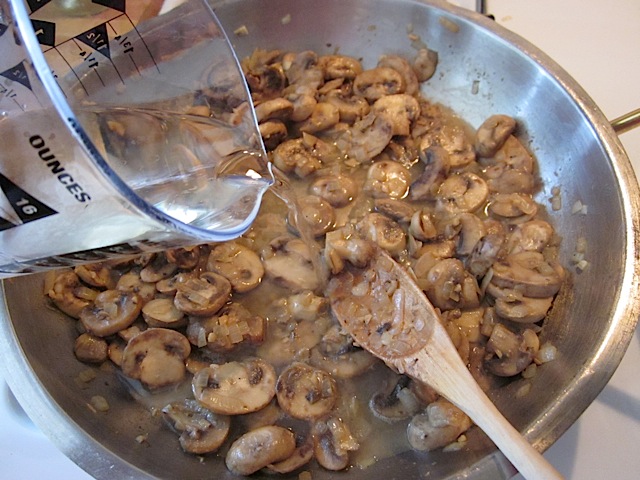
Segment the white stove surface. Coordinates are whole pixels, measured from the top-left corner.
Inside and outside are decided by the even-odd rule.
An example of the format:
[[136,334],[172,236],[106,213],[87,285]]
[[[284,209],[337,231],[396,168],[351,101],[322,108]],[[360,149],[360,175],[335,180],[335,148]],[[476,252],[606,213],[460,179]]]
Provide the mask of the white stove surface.
[[[495,16],[496,21],[527,39],[544,51],[567,70],[588,92],[610,120],[640,106],[640,27],[640,2],[636,0],[535,0],[486,0],[487,11]],[[640,363],[640,334],[637,330],[625,357],[608,385],[575,424],[544,454],[567,479],[596,480],[607,478],[635,480],[640,474],[640,384],[637,368]],[[12,397],[6,384],[0,379],[0,478],[20,480],[42,479],[53,480],[88,480],[92,478],[69,460],[30,422]],[[640,173],[640,128],[620,136],[636,170]],[[457,4],[474,9],[475,0],[456,0]]]

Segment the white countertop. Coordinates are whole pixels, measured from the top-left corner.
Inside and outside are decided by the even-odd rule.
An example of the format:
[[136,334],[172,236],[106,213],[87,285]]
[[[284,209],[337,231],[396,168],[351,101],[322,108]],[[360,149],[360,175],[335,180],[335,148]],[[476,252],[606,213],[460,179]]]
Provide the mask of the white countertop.
[[[486,0],[487,11],[495,16],[496,21],[527,39],[544,51],[567,70],[589,93],[608,118],[613,119],[640,106],[640,0]],[[637,368],[640,363],[640,335],[637,330],[625,357],[608,385],[581,417],[549,450],[545,455],[567,479],[586,480],[601,480],[607,478],[622,480],[634,480],[640,476],[640,381]],[[42,479],[51,480],[91,480],[89,476],[58,451],[22,414],[4,383],[0,381],[0,478],[20,480]],[[636,170],[640,173],[640,128],[621,135],[621,140]],[[473,9],[474,0],[459,0],[452,2]]]

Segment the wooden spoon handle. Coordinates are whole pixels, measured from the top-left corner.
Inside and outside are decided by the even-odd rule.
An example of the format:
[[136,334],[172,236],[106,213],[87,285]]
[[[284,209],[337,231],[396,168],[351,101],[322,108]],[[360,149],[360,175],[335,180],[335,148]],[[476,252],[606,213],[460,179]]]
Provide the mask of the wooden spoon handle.
[[491,439],[518,471],[528,480],[561,480],[562,476],[502,415],[478,385],[458,355],[453,345],[446,345],[450,340],[443,328],[436,328],[428,349],[423,349],[406,358],[393,362],[398,369],[430,385],[451,402],[467,414]]

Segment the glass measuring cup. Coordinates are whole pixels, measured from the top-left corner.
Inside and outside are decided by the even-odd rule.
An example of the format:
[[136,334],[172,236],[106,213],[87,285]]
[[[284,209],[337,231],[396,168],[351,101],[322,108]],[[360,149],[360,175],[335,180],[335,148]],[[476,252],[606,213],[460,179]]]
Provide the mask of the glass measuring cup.
[[224,33],[207,1],[189,0],[165,12],[159,0],[23,0],[0,0],[0,277],[186,245],[232,239],[244,233],[256,215],[263,194],[273,180],[241,70]]

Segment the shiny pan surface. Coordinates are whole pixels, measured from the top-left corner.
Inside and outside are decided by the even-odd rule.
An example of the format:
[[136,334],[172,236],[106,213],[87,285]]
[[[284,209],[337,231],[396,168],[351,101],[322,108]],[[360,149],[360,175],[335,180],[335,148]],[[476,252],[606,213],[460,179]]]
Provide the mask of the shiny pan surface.
[[[611,126],[583,89],[540,50],[483,16],[439,2],[400,0],[232,0],[212,2],[240,57],[250,54],[255,47],[294,50],[312,49],[320,53],[341,53],[362,58],[365,66],[373,66],[381,54],[396,53],[411,56],[415,54],[409,32],[440,54],[436,75],[422,86],[426,97],[449,106],[476,129],[490,114],[501,113],[515,117],[521,126],[518,135],[537,157],[542,187],[536,199],[548,207],[550,218],[562,239],[560,258],[571,273],[545,324],[544,334],[559,350],[558,358],[537,371],[528,395],[512,401],[521,384],[518,380],[491,395],[501,411],[539,450],[547,449],[580,415],[607,383],[620,361],[633,334],[638,317],[639,191],[629,160]],[[5,377],[22,405],[35,422],[69,457],[96,478],[219,478],[232,478],[223,463],[181,454],[174,433],[150,417],[145,407],[136,403],[115,375],[106,374],[87,386],[75,381],[79,373],[87,368],[71,354],[76,333],[74,323],[49,306],[42,292],[42,276],[30,276],[4,280],[1,293],[0,350]],[[344,477],[352,479],[462,478],[485,479],[507,478],[515,472],[484,436],[476,435],[463,451],[452,453],[433,452],[427,455],[409,452],[380,461],[368,469],[338,474],[314,469],[313,479]],[[586,239],[588,267],[582,272],[571,267],[571,257],[580,238]],[[104,395],[110,404],[109,415],[97,415],[86,406],[93,395]],[[549,206],[553,188],[559,189],[563,207],[556,211]],[[577,201],[589,208],[586,215],[571,212]],[[146,434],[154,441],[137,444],[135,437]],[[248,34],[240,36],[231,33],[240,28]]]

